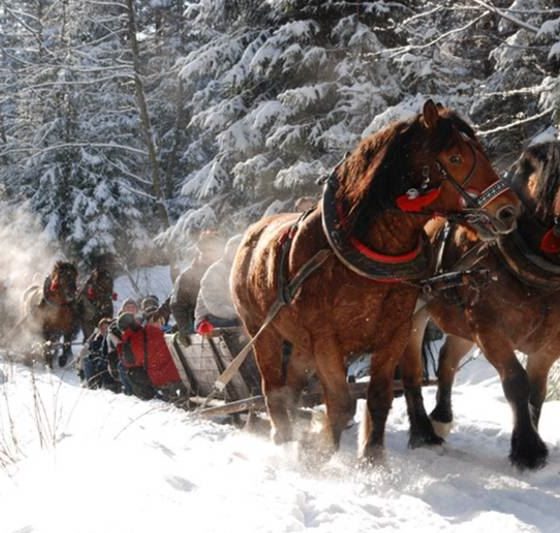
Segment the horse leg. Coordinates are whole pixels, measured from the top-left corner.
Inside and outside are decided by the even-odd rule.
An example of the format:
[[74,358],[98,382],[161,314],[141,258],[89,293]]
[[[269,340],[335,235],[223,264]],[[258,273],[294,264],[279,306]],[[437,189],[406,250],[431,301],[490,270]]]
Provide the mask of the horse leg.
[[550,368],[557,358],[557,356],[548,354],[542,354],[537,352],[528,356],[527,365],[527,373],[530,387],[529,400],[531,415],[534,426],[538,429],[539,422],[542,406],[546,396],[547,390],[547,384]]
[[530,388],[527,374],[517,359],[508,339],[500,336],[493,332],[488,332],[484,335],[477,334],[479,344],[489,361],[499,373],[505,395],[513,411],[514,419],[514,424],[511,441],[511,449],[509,457],[512,463],[520,469],[528,468],[533,469],[540,467],[545,464],[548,453],[547,447],[539,435],[534,425],[530,412],[529,404]]
[[53,342],[55,342],[52,338],[44,337],[45,339],[43,346],[43,356],[45,364],[49,369],[53,370],[54,360],[54,351],[52,345]]
[[62,368],[66,365],[68,361],[72,356],[72,333],[64,333],[63,339],[62,354],[59,356],[58,361],[59,366]]
[[295,405],[294,391],[287,384],[285,372],[283,371],[282,356],[283,341],[279,335],[271,329],[261,332],[254,344],[254,351],[261,378],[262,391],[265,398],[266,405],[271,424],[271,436],[274,443],[280,444],[293,440],[293,434],[290,414],[293,410]]
[[423,367],[421,350],[426,326],[430,316],[425,308],[417,312],[413,317],[413,323],[412,330],[408,344],[399,363],[410,424],[409,446],[413,448],[428,444],[440,444],[444,441],[435,431],[425,410],[422,394]]
[[370,375],[370,382],[367,394],[367,407],[364,411],[364,416],[359,435],[359,456],[371,462],[381,455],[383,447],[386,421],[391,407],[394,393],[393,388],[394,375],[396,367],[402,356],[408,342],[412,323],[408,320],[398,327],[391,340],[375,352],[372,357]]
[[330,455],[339,448],[342,431],[347,428],[355,413],[356,402],[351,396],[346,378],[345,355],[341,352],[335,338],[322,338],[314,342],[313,350],[316,355],[315,360],[317,374],[322,386],[325,400],[327,416],[326,424],[324,428],[325,444],[324,451],[325,455]]
[[437,377],[438,381],[436,397],[436,404],[430,415],[431,420],[435,431],[440,437],[445,438],[449,433],[451,429],[453,419],[452,404],[452,387],[459,363],[464,356],[473,347],[473,342],[453,335],[448,335],[439,352]]

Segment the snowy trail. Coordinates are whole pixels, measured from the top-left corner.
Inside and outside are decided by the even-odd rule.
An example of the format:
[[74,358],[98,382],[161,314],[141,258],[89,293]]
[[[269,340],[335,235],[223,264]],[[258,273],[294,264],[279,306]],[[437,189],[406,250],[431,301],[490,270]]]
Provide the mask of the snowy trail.
[[[10,434],[17,438],[16,462],[0,470],[0,493],[3,532],[145,532],[159,530],[210,532],[218,531],[273,532],[313,530],[323,532],[359,531],[372,528],[390,531],[468,531],[498,528],[502,531],[556,531],[560,510],[560,447],[556,421],[560,412],[559,402],[548,402],[543,410],[542,433],[551,450],[549,464],[538,472],[517,472],[507,462],[512,417],[498,381],[483,361],[476,361],[455,393],[456,426],[442,448],[408,450],[406,407],[402,398],[396,399],[389,418],[385,464],[363,470],[355,460],[357,424],[345,432],[340,452],[317,471],[303,466],[297,459],[296,445],[273,446],[268,439],[204,420],[157,401],[144,402],[105,391],[91,391],[80,388],[71,374],[37,372],[35,392],[44,404],[43,428],[50,427],[58,442],[41,446],[30,370],[17,366],[3,369],[7,378],[0,401],[0,450],[14,449]],[[434,405],[434,390],[425,389],[426,405]],[[7,406],[12,416],[13,426],[6,421]]]

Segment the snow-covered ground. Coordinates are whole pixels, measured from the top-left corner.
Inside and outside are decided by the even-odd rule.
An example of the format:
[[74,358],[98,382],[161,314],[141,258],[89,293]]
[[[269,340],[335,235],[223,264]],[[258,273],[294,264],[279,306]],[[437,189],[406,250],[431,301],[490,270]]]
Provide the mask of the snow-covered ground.
[[[72,371],[31,369],[16,364],[0,363],[0,532],[5,533],[95,533],[214,532],[291,532],[309,530],[320,532],[405,531],[557,531],[560,517],[560,453],[560,402],[545,403],[540,431],[550,450],[549,465],[537,472],[517,472],[507,460],[511,430],[511,413],[495,373],[480,356],[461,370],[454,395],[456,425],[443,448],[408,450],[406,406],[402,398],[396,399],[388,421],[385,464],[360,469],[356,460],[357,423],[346,431],[341,449],[326,465],[301,464],[296,445],[277,447],[266,438],[205,420],[157,400],[146,402],[105,391],[92,391],[81,388]],[[434,389],[424,389],[428,408],[434,404]],[[117,287],[125,297],[126,286]]]

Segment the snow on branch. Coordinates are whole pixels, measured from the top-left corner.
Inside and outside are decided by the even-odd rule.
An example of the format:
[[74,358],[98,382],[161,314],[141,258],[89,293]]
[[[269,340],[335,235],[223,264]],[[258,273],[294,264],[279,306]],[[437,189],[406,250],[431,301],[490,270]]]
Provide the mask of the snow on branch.
[[539,119],[553,112],[555,108],[551,107],[540,113],[511,123],[488,130],[480,131],[482,130],[477,130],[476,132],[478,136],[482,137],[511,129],[519,126]]
[[33,152],[30,157],[36,157],[52,151],[58,150],[66,148],[81,147],[115,148],[140,154],[146,156],[147,152],[146,151],[128,146],[111,143],[63,143],[46,147],[40,150],[36,150],[32,147],[28,148],[18,148],[10,149],[0,152],[0,157],[15,153]]
[[482,0],[472,0],[477,4],[507,20],[519,26],[536,34],[538,33],[539,29],[497,8],[490,3]]
[[483,18],[487,16],[490,13],[486,12],[460,27],[455,28],[443,33],[429,42],[418,45],[409,45],[393,49],[389,49],[372,55],[380,55],[390,51],[391,53],[390,57],[394,58],[400,55],[408,52],[412,50],[418,50],[428,48],[434,45],[453,34],[463,32],[470,28]]

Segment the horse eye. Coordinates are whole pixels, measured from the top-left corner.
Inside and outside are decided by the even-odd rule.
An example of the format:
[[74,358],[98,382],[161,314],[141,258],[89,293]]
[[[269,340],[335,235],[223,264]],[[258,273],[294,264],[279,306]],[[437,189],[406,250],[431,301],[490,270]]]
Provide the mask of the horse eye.
[[456,154],[451,156],[450,157],[449,159],[451,163],[457,165],[462,163],[462,157],[459,155]]

